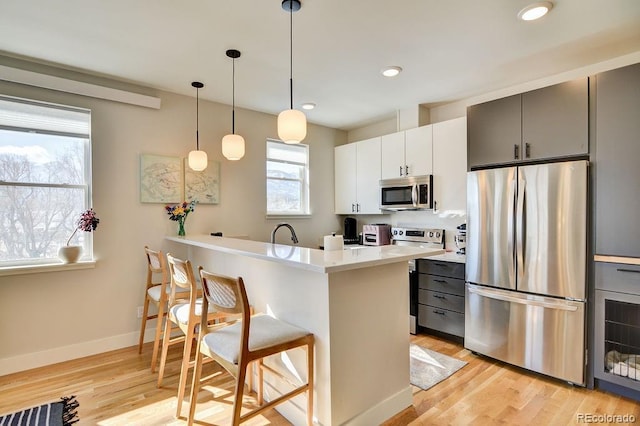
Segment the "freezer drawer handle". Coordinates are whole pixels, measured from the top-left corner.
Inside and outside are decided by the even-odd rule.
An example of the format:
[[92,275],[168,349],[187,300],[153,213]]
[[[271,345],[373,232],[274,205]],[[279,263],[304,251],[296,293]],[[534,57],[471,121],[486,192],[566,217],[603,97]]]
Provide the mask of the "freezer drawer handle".
[[616,270],[619,272],[625,272],[636,273],[640,273],[640,270],[635,270],[623,268],[620,268]]
[[445,283],[446,285],[447,281],[446,280],[438,279],[434,279],[434,281],[440,283]]
[[435,294],[434,297],[440,299],[444,300],[445,298],[446,300],[446,297],[442,295]]
[[445,313],[446,312],[435,310],[433,310],[433,313],[440,315],[443,315],[444,317]]
[[468,287],[468,291],[471,293],[475,293],[481,296],[499,300],[527,305],[537,306],[547,308],[563,310],[574,312],[578,310],[577,306],[568,305],[562,302],[545,302],[536,300],[524,299],[502,294],[497,294],[491,291],[487,291],[476,288]]

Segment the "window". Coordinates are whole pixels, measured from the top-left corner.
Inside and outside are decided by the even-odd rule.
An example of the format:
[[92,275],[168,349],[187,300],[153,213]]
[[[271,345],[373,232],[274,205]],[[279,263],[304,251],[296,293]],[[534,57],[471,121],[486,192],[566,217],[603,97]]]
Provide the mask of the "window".
[[287,144],[277,141],[267,140],[266,159],[267,205],[267,214],[276,215],[298,215],[309,214],[308,146],[303,144]]
[[[83,109],[43,103],[22,99],[0,96],[0,206],[0,266],[14,266],[57,262],[57,252],[59,247],[66,244],[74,229],[81,213],[90,207],[91,194],[90,111]],[[92,246],[91,233],[77,232],[70,244],[83,245],[83,259],[92,259]]]

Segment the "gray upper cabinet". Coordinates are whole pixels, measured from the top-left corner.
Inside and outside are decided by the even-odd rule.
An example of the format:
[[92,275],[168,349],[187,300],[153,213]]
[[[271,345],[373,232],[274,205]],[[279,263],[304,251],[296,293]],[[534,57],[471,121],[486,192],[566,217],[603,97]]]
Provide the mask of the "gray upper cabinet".
[[536,90],[522,94],[522,153],[521,158],[526,161],[570,156],[588,153],[588,78],[583,78]]
[[636,64],[596,75],[596,145],[595,154],[596,194],[595,198],[596,210],[595,226],[596,230],[596,254],[640,258],[640,229],[637,218],[640,208],[640,64]]
[[472,106],[467,109],[468,141],[468,168],[500,164],[518,163],[546,159],[588,154],[588,77],[575,80],[520,94]]
[[514,146],[521,146],[521,94],[471,106],[467,110],[467,136],[468,168],[485,165],[503,163],[514,161]]

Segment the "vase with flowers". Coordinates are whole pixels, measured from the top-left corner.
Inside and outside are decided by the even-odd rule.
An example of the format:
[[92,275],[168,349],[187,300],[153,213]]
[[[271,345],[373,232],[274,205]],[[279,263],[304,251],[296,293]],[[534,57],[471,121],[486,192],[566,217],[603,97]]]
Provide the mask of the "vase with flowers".
[[76,223],[76,227],[66,243],[66,245],[59,248],[58,253],[59,258],[65,263],[75,263],[78,259],[82,251],[82,246],[76,245],[69,245],[73,237],[74,237],[78,230],[86,232],[91,232],[95,231],[100,221],[92,207],[82,213]]
[[179,225],[178,230],[178,236],[185,236],[185,230],[184,225],[188,214],[194,211],[196,202],[195,200],[188,203],[185,201],[181,203],[174,205],[169,205],[165,206],[165,210],[170,217],[170,220],[177,221]]

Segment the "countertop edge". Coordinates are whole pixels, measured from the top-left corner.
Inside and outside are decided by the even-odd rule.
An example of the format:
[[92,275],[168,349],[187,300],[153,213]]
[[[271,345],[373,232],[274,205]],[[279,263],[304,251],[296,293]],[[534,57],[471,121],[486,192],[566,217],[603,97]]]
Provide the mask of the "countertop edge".
[[[197,240],[197,238],[207,238],[210,236],[204,235],[196,235],[198,236],[187,237],[166,236],[165,239],[169,241],[230,254],[239,255],[282,264],[292,267],[319,273],[332,273],[377,266],[400,262],[407,262],[412,259],[444,254],[445,250],[431,250],[427,253],[409,253],[405,255],[398,255],[391,257],[377,258],[354,262],[347,261],[343,263],[338,262],[334,265],[318,265],[284,257],[270,256],[260,252],[259,249],[263,250],[267,247],[274,247],[274,252],[278,249],[295,249],[304,251],[309,250],[309,257],[314,254],[327,253],[322,250],[310,248],[277,244],[273,244],[250,240],[242,240],[224,237],[211,237],[214,238],[219,238],[223,241],[236,240],[240,244],[253,245],[255,251],[226,246],[222,244],[215,244],[215,241],[206,242]],[[401,247],[393,246],[396,249]]]
[[603,255],[594,255],[594,261],[599,262],[613,263],[633,265],[640,265],[640,258],[626,257],[615,256]]

